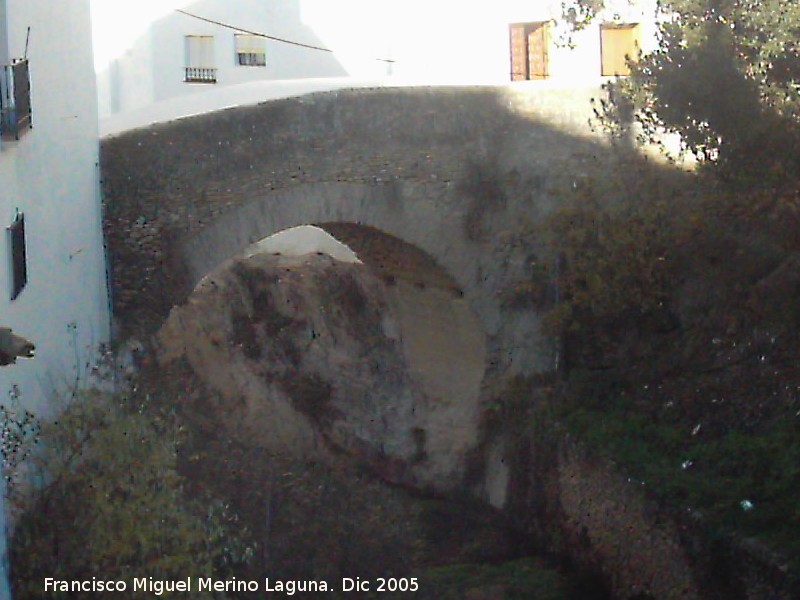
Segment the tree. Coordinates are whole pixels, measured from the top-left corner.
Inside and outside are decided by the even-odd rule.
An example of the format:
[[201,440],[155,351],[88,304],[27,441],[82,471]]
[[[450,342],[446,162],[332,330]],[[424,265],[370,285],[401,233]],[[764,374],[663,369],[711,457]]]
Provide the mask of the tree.
[[[642,138],[653,141],[664,131],[679,133],[684,146],[701,160],[714,166],[723,177],[750,181],[779,180],[795,172],[800,164],[800,47],[800,3],[781,0],[659,0],[657,10],[660,26],[659,47],[632,66],[632,76],[610,83],[610,101],[600,108],[601,119],[621,132],[634,123],[639,123]],[[622,0],[563,0],[564,14],[575,28],[581,28]]]

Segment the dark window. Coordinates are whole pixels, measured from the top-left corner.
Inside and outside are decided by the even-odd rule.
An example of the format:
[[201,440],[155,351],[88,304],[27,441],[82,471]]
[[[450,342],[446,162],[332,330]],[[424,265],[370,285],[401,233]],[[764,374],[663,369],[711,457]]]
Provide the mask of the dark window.
[[20,60],[11,65],[0,66],[0,135],[7,139],[17,139],[28,129],[32,128],[29,65],[28,60]]
[[11,248],[12,270],[11,300],[16,299],[24,288],[27,282],[26,246],[24,214],[18,214],[13,223],[7,230]]
[[215,67],[215,61],[214,36],[200,36],[190,35],[185,37],[186,64],[184,81],[194,83],[216,83],[217,79],[217,70]]
[[240,66],[266,66],[266,53],[265,40],[263,37],[249,34],[236,34],[234,36],[237,58],[237,64]]

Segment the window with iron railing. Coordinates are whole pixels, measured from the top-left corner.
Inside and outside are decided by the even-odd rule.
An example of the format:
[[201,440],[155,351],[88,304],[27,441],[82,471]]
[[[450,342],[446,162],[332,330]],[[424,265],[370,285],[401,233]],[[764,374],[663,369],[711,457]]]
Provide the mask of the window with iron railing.
[[18,140],[22,134],[32,127],[32,114],[31,105],[29,60],[16,60],[13,64],[0,66],[0,135],[4,139],[13,139]]
[[186,61],[184,81],[192,83],[216,83],[217,79],[217,69],[215,68],[214,51],[214,36],[196,36],[192,35],[185,37],[185,47]]

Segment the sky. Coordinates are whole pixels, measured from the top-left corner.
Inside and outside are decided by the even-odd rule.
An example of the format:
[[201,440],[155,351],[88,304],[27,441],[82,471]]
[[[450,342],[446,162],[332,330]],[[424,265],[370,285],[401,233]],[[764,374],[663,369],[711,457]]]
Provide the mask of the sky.
[[149,23],[175,9],[190,3],[186,0],[91,0],[95,70],[101,70],[114,58],[125,52],[146,29]]

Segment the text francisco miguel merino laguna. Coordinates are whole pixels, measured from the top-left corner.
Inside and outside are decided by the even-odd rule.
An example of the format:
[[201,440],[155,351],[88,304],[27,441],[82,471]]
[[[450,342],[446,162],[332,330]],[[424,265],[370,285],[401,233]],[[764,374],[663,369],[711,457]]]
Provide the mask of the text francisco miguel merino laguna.
[[[154,594],[158,596],[166,592],[195,592],[211,591],[224,592],[275,592],[291,596],[298,592],[323,592],[335,590],[325,580],[281,580],[266,578],[262,586],[258,580],[239,580],[234,577],[224,580],[215,580],[211,578],[191,577],[178,580],[158,580],[151,577],[132,578],[131,590]],[[127,592],[130,584],[123,580],[104,580],[94,577],[89,580],[60,580],[52,578],[44,578],[44,592]],[[358,578],[342,578],[340,586],[337,591],[349,592],[388,591],[386,592],[408,591],[413,592],[419,590],[417,578],[376,578],[371,580]]]

